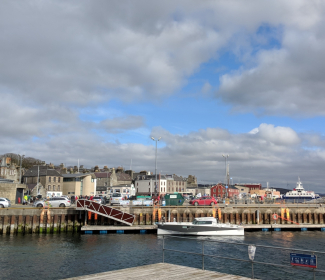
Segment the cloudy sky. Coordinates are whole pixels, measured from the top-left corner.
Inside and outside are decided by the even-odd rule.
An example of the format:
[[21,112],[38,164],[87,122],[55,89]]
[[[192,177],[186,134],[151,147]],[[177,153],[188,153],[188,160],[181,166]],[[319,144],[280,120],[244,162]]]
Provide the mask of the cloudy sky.
[[200,183],[213,183],[224,180],[225,161],[221,154],[229,154],[230,175],[234,182],[256,182],[272,186],[293,188],[299,175],[306,189],[325,192],[324,162],[325,158],[325,1],[261,1],[193,1],[189,0],[179,1],[91,1],[5,0],[0,2],[0,144],[0,154],[12,152],[38,158],[56,164],[77,165],[78,160],[88,168],[96,165],[113,167],[122,166],[127,169],[155,171],[155,143],[150,137],[161,138],[158,144],[158,172],[164,174],[195,175]]

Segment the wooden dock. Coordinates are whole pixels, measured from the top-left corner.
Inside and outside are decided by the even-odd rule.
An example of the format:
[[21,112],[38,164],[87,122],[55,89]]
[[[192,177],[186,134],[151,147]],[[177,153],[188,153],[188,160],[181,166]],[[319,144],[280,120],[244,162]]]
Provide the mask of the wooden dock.
[[234,275],[227,274],[183,266],[166,263],[158,263],[156,264],[146,265],[138,267],[129,268],[101,273],[77,277],[69,278],[65,280],[111,280],[137,279],[141,280],[146,279],[164,280],[171,279],[183,280],[194,279],[207,279],[230,280],[245,280],[252,279],[246,277]]

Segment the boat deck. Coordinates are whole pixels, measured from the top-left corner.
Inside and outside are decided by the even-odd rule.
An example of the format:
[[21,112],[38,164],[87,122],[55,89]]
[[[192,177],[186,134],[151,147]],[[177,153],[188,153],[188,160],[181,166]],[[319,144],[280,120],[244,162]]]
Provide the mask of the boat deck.
[[183,266],[166,263],[158,263],[156,264],[146,265],[138,267],[129,268],[118,270],[95,274],[77,277],[69,278],[65,280],[104,280],[117,279],[121,280],[128,279],[137,279],[141,280],[146,279],[156,279],[158,280],[175,279],[179,280],[198,279],[239,280],[245,280],[252,279],[246,277],[234,275],[227,274],[194,268]]

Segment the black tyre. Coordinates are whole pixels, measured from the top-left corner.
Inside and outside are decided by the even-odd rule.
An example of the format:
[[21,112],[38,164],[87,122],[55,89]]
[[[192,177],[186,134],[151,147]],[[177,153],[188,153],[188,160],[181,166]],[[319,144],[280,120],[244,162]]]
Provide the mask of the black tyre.
[[211,202],[210,205],[213,206],[214,204],[214,202]]
[[41,204],[37,204],[38,209],[39,208],[43,207],[43,205]]
[[195,202],[194,205],[197,206],[198,206],[198,202]]
[[58,206],[61,207],[65,207],[65,204],[62,203]]
[[4,205],[0,204],[0,208],[4,208]]

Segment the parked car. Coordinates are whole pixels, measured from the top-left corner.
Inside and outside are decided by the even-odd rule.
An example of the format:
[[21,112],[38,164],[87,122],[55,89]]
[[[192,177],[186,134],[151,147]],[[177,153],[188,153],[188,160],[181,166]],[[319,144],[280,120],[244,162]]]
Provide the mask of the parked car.
[[11,203],[9,199],[5,198],[2,198],[1,196],[0,201],[0,208],[4,208],[12,206],[11,205]]
[[197,198],[190,201],[190,204],[193,205],[197,206],[202,205],[212,205],[217,204],[217,200],[213,197],[209,196],[202,196],[204,197]]
[[110,203],[111,205],[116,204],[120,204],[120,201],[123,200],[122,195],[121,193],[113,193],[110,199]]
[[70,207],[71,205],[71,204],[70,200],[64,197],[53,197],[47,200],[38,200],[34,202],[33,206],[36,207],[43,207],[47,204],[52,207]]
[[98,196],[94,196],[92,199],[92,201],[94,201],[100,204],[105,204],[105,201],[103,197]]

